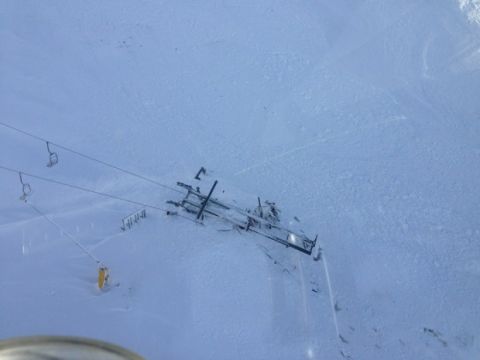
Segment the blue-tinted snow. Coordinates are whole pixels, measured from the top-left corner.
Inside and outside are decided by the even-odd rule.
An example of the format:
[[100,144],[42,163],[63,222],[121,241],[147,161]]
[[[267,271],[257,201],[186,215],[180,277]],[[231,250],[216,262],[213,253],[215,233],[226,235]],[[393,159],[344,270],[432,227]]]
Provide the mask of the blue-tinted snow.
[[[202,164],[213,172],[200,183],[206,189],[219,178],[219,196],[254,207],[257,195],[280,204],[286,224],[295,215],[308,235],[318,233],[329,267],[335,312],[342,340],[337,338],[323,263],[253,235],[216,231],[223,227],[217,223],[203,227],[149,210],[147,219],[128,233],[119,231],[121,218],[138,208],[30,179],[34,192],[31,201],[112,268],[112,290],[102,293],[95,288],[96,265],[66,237],[18,199],[20,188],[17,174],[0,173],[0,338],[38,334],[82,335],[119,343],[151,359],[341,359],[340,351],[354,359],[473,359],[480,356],[480,237],[478,180],[480,176],[480,31],[478,24],[478,1],[372,1],[263,1],[243,0],[173,1],[49,1],[3,0],[0,5],[0,120],[174,186],[177,180],[188,182]],[[46,145],[0,127],[0,164],[159,206],[180,196],[59,150],[60,165],[48,170]]]

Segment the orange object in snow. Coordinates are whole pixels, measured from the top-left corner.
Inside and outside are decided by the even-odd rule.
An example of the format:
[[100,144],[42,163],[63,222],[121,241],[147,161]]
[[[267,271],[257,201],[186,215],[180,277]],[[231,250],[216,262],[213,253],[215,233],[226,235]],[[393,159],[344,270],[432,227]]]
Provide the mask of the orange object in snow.
[[98,287],[101,289],[103,289],[106,284],[108,280],[109,275],[108,272],[108,268],[106,267],[100,267],[98,273]]

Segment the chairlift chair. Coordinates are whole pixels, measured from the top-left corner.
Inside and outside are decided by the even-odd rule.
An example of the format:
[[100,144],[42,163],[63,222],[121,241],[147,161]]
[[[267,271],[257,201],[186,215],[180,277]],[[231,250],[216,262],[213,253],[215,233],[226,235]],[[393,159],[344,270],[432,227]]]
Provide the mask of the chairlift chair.
[[19,199],[26,202],[28,196],[31,195],[32,191],[30,184],[24,182],[23,179],[22,174],[23,173],[19,172],[19,176],[22,187],[22,194]]
[[49,154],[49,162],[47,163],[47,167],[52,167],[58,163],[58,154],[55,152],[51,151],[50,147],[50,143],[47,141],[46,143],[48,152]]

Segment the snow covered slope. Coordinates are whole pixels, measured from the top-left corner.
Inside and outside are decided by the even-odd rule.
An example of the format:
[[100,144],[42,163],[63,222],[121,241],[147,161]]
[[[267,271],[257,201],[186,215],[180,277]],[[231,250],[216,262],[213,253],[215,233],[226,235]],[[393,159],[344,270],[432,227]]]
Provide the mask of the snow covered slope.
[[[0,121],[175,187],[175,181],[192,182],[206,191],[216,178],[220,181],[217,197],[234,198],[243,206],[255,206],[256,195],[278,202],[286,224],[296,215],[304,232],[318,235],[325,257],[321,262],[262,238],[238,233],[207,219],[205,227],[149,209],[147,218],[129,232],[120,231],[121,218],[140,207],[26,177],[34,192],[28,204],[18,201],[22,189],[17,174],[0,170],[0,337],[49,334],[90,336],[117,343],[152,359],[470,359],[480,358],[480,191],[480,26],[475,20],[479,10],[476,1],[440,0],[291,1],[217,0],[181,0],[63,1],[1,0],[0,5]],[[181,195],[113,170],[58,148],[59,165],[45,168],[48,155],[45,144],[0,125],[0,165],[161,207]],[[111,269],[111,287],[107,292],[96,289],[96,264],[56,227],[28,205],[34,205]],[[201,165],[210,171],[200,183],[192,178]]]

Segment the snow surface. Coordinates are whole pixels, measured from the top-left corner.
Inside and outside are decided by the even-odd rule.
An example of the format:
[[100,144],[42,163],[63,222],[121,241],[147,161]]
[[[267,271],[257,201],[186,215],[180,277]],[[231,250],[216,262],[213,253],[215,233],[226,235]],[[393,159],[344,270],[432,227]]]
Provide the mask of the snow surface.
[[461,9],[466,12],[470,21],[479,23],[480,25],[480,0],[459,0],[460,6]]
[[[64,1],[0,0],[0,121],[174,186],[177,180],[196,184],[206,191],[215,179],[219,180],[218,198],[236,199],[241,206],[255,206],[256,195],[278,202],[286,223],[296,215],[307,235],[318,234],[328,264],[254,235],[217,231],[228,228],[213,222],[203,226],[147,209],[148,217],[128,233],[120,231],[120,219],[139,207],[27,178],[34,191],[30,201],[111,268],[111,287],[107,292],[96,289],[96,264],[64,234],[18,199],[21,190],[17,174],[0,172],[0,338],[40,334],[90,336],[122,345],[152,359],[342,359],[342,354],[353,359],[478,359],[480,355],[480,191],[480,32],[477,1],[307,0],[180,0]],[[49,170],[45,144],[0,126],[0,164],[163,207],[167,199],[177,200],[181,196],[58,149],[60,163]],[[192,177],[202,164],[210,174],[197,184]],[[330,274],[331,295],[324,269]]]

